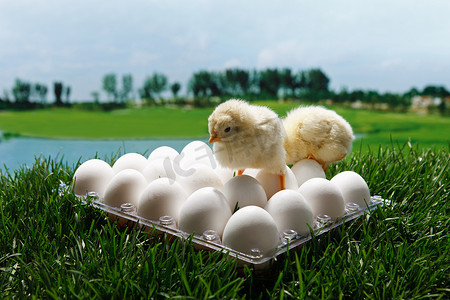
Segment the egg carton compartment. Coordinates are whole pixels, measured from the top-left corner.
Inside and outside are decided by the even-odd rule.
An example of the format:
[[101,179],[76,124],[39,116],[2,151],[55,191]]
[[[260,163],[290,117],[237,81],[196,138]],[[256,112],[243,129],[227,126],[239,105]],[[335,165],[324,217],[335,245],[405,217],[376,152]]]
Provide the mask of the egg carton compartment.
[[[359,217],[366,213],[390,203],[390,201],[382,198],[381,196],[371,196],[371,204],[362,208],[358,204],[352,203],[347,203],[344,216],[332,221],[330,217],[326,215],[320,215],[315,218],[313,227],[311,230],[313,234],[301,235],[297,234],[294,230],[285,230],[279,237],[279,243],[276,249],[268,253],[263,253],[257,248],[252,249],[250,254],[241,252],[225,246],[221,244],[220,236],[213,230],[207,230],[200,235],[193,235],[178,229],[172,216],[163,216],[157,221],[151,220],[141,217],[136,214],[136,209],[133,205],[128,203],[122,204],[120,208],[110,206],[103,203],[101,198],[95,193],[90,193],[86,196],[76,196],[83,203],[92,206],[106,212],[111,220],[117,220],[119,226],[143,226],[156,229],[158,233],[185,240],[189,239],[194,243],[194,247],[198,249],[221,252],[233,258],[237,258],[240,265],[252,265],[256,268],[263,269],[268,267],[270,263],[285,253],[289,250],[296,250],[303,246],[315,236],[318,237]],[[69,192],[70,187],[62,183],[59,188],[60,193],[65,193]]]

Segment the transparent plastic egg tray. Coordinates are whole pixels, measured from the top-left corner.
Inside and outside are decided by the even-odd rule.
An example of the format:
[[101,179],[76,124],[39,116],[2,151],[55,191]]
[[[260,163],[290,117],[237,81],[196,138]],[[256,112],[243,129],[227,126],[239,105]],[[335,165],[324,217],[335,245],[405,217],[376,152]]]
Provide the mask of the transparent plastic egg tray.
[[[193,235],[177,229],[174,219],[170,216],[163,216],[157,221],[151,220],[141,217],[136,214],[136,209],[133,205],[128,203],[122,204],[120,208],[110,206],[103,203],[96,193],[91,193],[86,196],[76,196],[80,201],[108,213],[109,218],[113,220],[117,220],[119,225],[124,226],[133,226],[137,224],[141,227],[155,228],[158,233],[165,234],[178,238],[192,241],[197,249],[214,251],[218,251],[233,257],[237,258],[240,264],[254,265],[256,267],[265,268],[274,260],[289,250],[295,250],[303,245],[312,239],[313,235],[317,237],[357,218],[379,207],[389,203],[389,200],[385,200],[380,196],[372,196],[370,206],[362,207],[354,203],[347,203],[344,216],[336,220],[332,221],[330,217],[326,215],[320,215],[315,218],[314,225],[311,229],[313,234],[303,235],[299,235],[293,230],[286,230],[280,235],[278,247],[269,253],[263,253],[257,248],[251,250],[250,254],[237,251],[221,244],[220,236],[214,230],[207,230],[200,235]],[[69,185],[61,184],[59,188],[60,193],[65,193],[69,192]]]

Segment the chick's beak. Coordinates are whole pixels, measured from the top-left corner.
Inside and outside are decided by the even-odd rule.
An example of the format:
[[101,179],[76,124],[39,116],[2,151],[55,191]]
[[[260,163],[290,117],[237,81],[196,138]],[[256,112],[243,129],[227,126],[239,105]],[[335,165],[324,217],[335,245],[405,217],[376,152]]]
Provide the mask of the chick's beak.
[[219,137],[213,134],[212,133],[209,140],[209,144],[216,142],[217,142],[221,141],[221,137]]

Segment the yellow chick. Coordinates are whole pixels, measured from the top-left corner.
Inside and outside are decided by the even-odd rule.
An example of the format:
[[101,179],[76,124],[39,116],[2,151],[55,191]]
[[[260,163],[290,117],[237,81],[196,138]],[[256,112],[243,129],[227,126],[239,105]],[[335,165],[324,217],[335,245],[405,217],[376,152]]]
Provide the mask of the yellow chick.
[[246,168],[253,168],[264,169],[272,173],[280,175],[280,185],[283,190],[285,187],[285,162],[286,154],[283,146],[284,138],[282,123],[277,114],[267,107],[253,105],[241,100],[231,99],[219,105],[208,118],[208,127],[210,135],[209,143],[214,143],[213,148],[216,158],[221,165],[227,168],[239,170],[238,174],[241,175]]
[[354,137],[352,129],[348,122],[335,112],[320,106],[305,106],[291,110],[283,120],[283,124],[286,136],[284,146],[286,153],[286,164],[293,164],[303,159],[309,158],[315,160],[320,163],[326,172],[329,164],[342,159],[351,152],[352,144]]

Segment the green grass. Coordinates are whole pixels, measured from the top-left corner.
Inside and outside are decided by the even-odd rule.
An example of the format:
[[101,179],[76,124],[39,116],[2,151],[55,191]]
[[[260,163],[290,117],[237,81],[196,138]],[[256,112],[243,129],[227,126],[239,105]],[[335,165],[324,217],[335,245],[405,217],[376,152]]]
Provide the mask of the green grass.
[[76,200],[73,194],[59,195],[57,189],[60,182],[69,183],[77,166],[69,166],[57,158],[39,158],[33,166],[0,175],[0,293],[3,298],[152,298],[177,297],[198,299],[215,298],[274,298],[425,299],[448,299],[450,294],[449,197],[449,152],[447,147],[423,150],[406,145],[380,148],[376,151],[360,153],[356,151],[346,160],[329,168],[328,178],[341,171],[354,170],[365,178],[372,192],[392,201],[390,205],[380,208],[350,224],[312,240],[309,244],[279,260],[263,275],[248,269],[238,270],[234,261],[213,253],[194,250],[190,242],[170,241],[137,230],[121,231],[101,212]]
[[88,111],[65,109],[51,109],[20,112],[0,112],[0,130],[24,136],[52,138],[86,138],[90,139],[103,138],[126,138],[171,137],[175,138],[186,137],[204,137],[208,134],[207,119],[211,110],[201,109],[189,110],[160,107],[117,110],[109,112]]
[[[22,112],[0,112],[0,130],[18,135],[53,138],[86,138],[90,139],[101,138],[174,138],[187,137],[196,138],[208,136],[207,119],[213,108],[187,110],[159,107],[150,108],[118,110],[110,112],[96,112],[62,109],[41,110]],[[403,144],[408,141],[423,148],[428,148],[434,145],[443,146],[448,146],[450,139],[450,118],[436,115],[419,115],[415,114],[380,112],[364,110],[357,110],[339,107],[331,107],[348,120],[357,135],[363,138],[364,149],[370,148],[377,149],[379,145],[388,146],[391,142]],[[281,104],[274,101],[257,102],[272,107],[280,116],[284,116],[286,111],[298,105],[294,103],[287,103]],[[355,147],[359,146],[359,142],[355,142]]]

